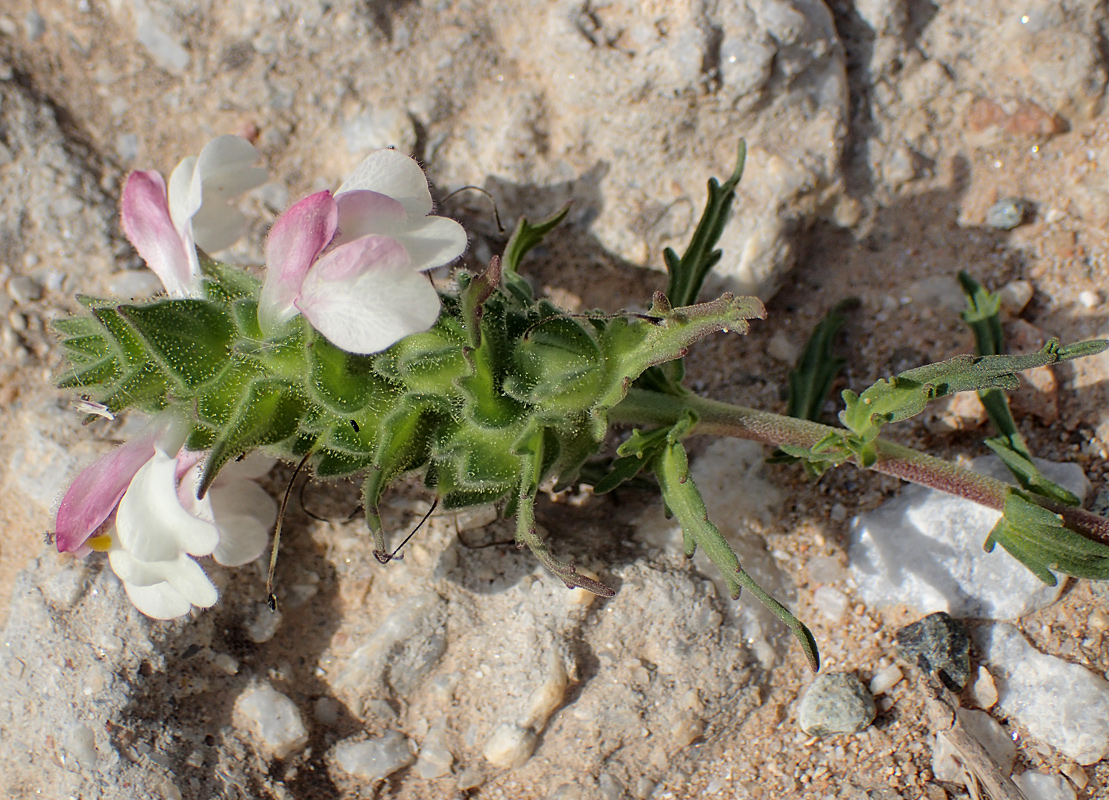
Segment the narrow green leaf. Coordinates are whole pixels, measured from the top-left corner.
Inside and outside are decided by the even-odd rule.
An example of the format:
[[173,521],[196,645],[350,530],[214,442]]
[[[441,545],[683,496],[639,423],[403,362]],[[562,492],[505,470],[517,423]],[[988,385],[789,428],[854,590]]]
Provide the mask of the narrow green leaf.
[[673,306],[690,306],[696,302],[705,279],[710,271],[719,262],[722,252],[714,249],[726,225],[735,196],[735,189],[742,178],[746,157],[746,141],[740,140],[736,164],[732,174],[722,185],[714,178],[708,182],[708,198],[705,209],[685,252],[680,258],[669,247],[664,253],[665,264],[670,275],[666,295]]
[[673,441],[660,451],[652,463],[666,506],[681,523],[686,541],[686,555],[692,555],[694,547],[701,547],[710,560],[719,568],[733,598],[738,598],[742,589],[747,588],[780,620],[789,627],[801,646],[813,671],[819,671],[819,654],[817,644],[810,630],[784,606],[761,588],[743,569],[736,555],[718,528],[710,522],[702,497],[690,475],[685,448],[677,441]]
[[830,310],[815,327],[796,366],[789,376],[789,395],[787,405],[787,414],[793,417],[819,422],[823,405],[828,398],[835,380],[847,360],[834,355],[833,348],[836,335],[847,319],[844,312],[859,306],[859,301],[853,297],[839,303]]
[[568,204],[551,216],[534,224],[521,217],[505,248],[503,259],[503,269],[506,275],[518,273],[520,264],[524,256],[532,249],[539,244],[546,235],[563,221],[569,212],[570,205]]

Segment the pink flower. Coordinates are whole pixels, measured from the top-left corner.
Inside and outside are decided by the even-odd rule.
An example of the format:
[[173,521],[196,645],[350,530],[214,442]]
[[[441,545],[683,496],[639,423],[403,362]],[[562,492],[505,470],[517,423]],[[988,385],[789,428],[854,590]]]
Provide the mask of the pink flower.
[[256,150],[246,140],[226,134],[217,138],[204,147],[199,156],[185,158],[171,173],[168,189],[161,175],[154,171],[137,171],[129,176],[124,188],[121,206],[121,223],[125,234],[150,268],[160,278],[170,297],[196,297],[200,292],[201,275],[197,250],[214,251],[228,247],[240,237],[246,226],[246,220],[240,212],[228,204],[233,197],[264,182],[267,177],[266,170],[251,166],[259,159]]
[[437,320],[441,304],[437,293],[423,272],[458,259],[466,247],[466,234],[457,221],[430,215],[432,202],[426,178],[414,160],[393,150],[380,150],[367,157],[334,196],[325,191],[310,196],[291,207],[275,221],[266,243],[267,273],[259,304],[259,320],[264,333],[300,314],[336,345],[352,353],[367,354],[382,351],[405,336],[429,329]]

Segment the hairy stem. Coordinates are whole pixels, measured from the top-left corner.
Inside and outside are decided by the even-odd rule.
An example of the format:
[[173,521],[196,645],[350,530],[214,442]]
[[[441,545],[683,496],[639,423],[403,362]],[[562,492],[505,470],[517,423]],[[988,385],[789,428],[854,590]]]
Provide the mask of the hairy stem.
[[[810,449],[830,433],[842,430],[818,423],[734,405],[692,395],[681,397],[632,388],[622,402],[608,412],[611,423],[672,425],[684,412],[691,411],[699,418],[691,433],[749,439],[776,446],[789,445]],[[968,499],[1002,512],[1006,496],[1012,487],[1005,483],[884,439],[876,439],[878,458],[870,469]],[[1036,503],[1062,516],[1067,527],[1093,540],[1109,545],[1109,520],[1079,508],[1066,506],[1038,496],[1030,496]]]

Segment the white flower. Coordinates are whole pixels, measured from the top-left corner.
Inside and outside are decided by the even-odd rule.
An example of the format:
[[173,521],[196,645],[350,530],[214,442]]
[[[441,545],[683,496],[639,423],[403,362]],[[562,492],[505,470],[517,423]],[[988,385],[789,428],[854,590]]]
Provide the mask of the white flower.
[[236,196],[265,182],[267,175],[266,169],[253,166],[259,155],[248,141],[235,136],[219,136],[204,147],[199,156],[185,158],[171,173],[168,187],[157,171],[138,171],[130,174],[124,188],[121,206],[121,224],[127,237],[150,268],[160,278],[170,297],[191,297],[200,294],[201,275],[197,250],[214,251],[228,247],[240,237],[246,228],[246,218],[228,202]]
[[318,331],[347,352],[366,354],[382,351],[407,335],[429,329],[439,316],[439,296],[423,272],[450,262],[462,255],[467,243],[465,232],[456,221],[431,215],[432,201],[426,178],[414,160],[393,150],[380,150],[368,156],[336,193],[322,192],[310,196],[291,207],[275,221],[266,243],[267,272],[259,303],[259,321],[265,333],[301,312]]
[[274,462],[255,462],[245,467],[233,464],[222,470],[203,501],[194,498],[201,467],[193,453],[173,458],[155,446],[154,456],[138,470],[120,501],[108,550],[109,561],[135,606],[146,615],[163,620],[185,615],[192,606],[211,607],[218,598],[217,590],[193,557],[212,555],[221,564],[238,567],[261,556],[276,515],[276,503],[248,477],[264,474]]

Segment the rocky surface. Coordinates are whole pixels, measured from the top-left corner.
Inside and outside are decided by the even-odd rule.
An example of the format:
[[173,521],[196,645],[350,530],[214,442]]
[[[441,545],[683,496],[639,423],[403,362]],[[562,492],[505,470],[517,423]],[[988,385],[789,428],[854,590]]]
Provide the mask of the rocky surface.
[[[127,435],[132,420],[99,420],[86,428],[48,382],[58,365],[47,324],[75,307],[74,293],[144,295],[152,285],[115,226],[119,181],[130,168],[168,169],[219,133],[254,137],[273,177],[244,201],[255,228],[229,256],[257,264],[265,228],[286,205],[314,189],[335,188],[368,149],[394,144],[426,163],[444,212],[466,223],[476,265],[505,242],[482,194],[448,194],[471,183],[491,192],[505,225],[573,203],[570,221],[527,266],[538,287],[573,309],[637,307],[661,284],[661,248],[685,242],[704,200],[705,179],[728,173],[741,135],[749,141],[748,165],[715,290],[760,290],[770,315],[746,337],[715,337],[691,353],[690,374],[699,392],[780,411],[790,363],[821,314],[849,294],[862,303],[845,331],[851,358],[842,386],[859,390],[881,376],[970,349],[953,274],[964,267],[1005,294],[1011,343],[1106,333],[1109,200],[1103,4],[779,0],[661,2],[230,2],[9,0],[0,11],[0,522],[8,533],[0,542],[0,729],[0,787],[11,796],[268,797],[446,796],[470,791],[488,798],[957,798],[966,790],[932,769],[932,741],[911,679],[895,680],[893,632],[927,610],[900,584],[875,601],[868,581],[847,570],[848,519],[907,493],[891,480],[843,469],[813,485],[797,469],[763,465],[761,448],[730,442],[696,446],[693,466],[711,512],[753,573],[811,623],[830,671],[853,672],[880,691],[875,722],[858,734],[812,740],[797,725],[797,700],[809,679],[787,635],[752,602],[726,600],[703,561],[685,562],[678,532],[648,495],[556,499],[539,516],[558,549],[620,589],[610,602],[570,593],[512,547],[488,546],[511,536],[490,510],[435,517],[401,561],[382,569],[370,556],[353,489],[311,484],[290,512],[278,575],[279,614],[265,608],[263,567],[213,573],[225,601],[182,623],[152,623],[135,613],[103,561],[59,559],[42,541],[60,492],[77,469]],[[1095,676],[1109,670],[1109,616],[1088,584],[1028,603],[1013,598],[1018,666],[981,638],[968,694],[1018,741],[1017,769],[1029,787],[1096,798],[1108,784],[1102,749],[1035,727],[1058,697],[1027,708],[1011,704],[1020,660]],[[1017,418],[1037,455],[1079,464],[1096,489],[1104,487],[1109,445],[1109,356],[1037,375]],[[980,453],[981,409],[957,407],[898,428],[903,440],[941,454]],[[392,496],[389,529],[409,531],[428,506],[415,488]],[[989,557],[1004,581],[1025,578],[1000,552]],[[991,210],[1009,198],[1024,204],[1017,219]],[[931,595],[952,609],[966,597],[953,589]],[[289,471],[271,478],[272,493],[284,492]],[[958,547],[976,553],[984,532]]]

